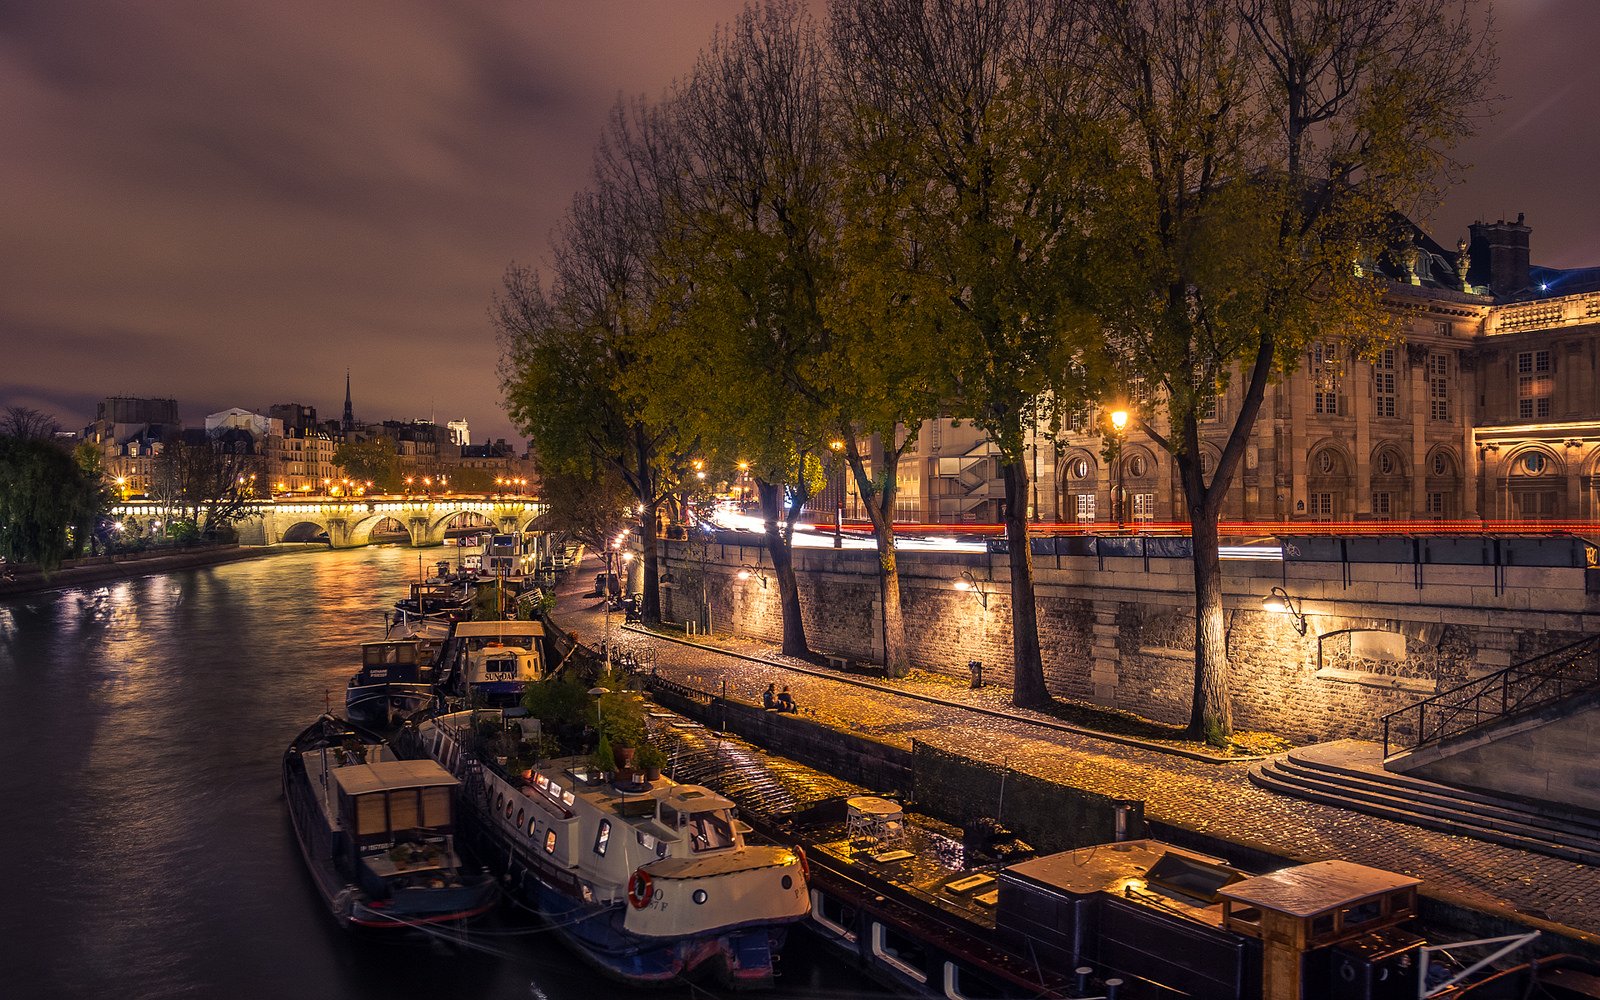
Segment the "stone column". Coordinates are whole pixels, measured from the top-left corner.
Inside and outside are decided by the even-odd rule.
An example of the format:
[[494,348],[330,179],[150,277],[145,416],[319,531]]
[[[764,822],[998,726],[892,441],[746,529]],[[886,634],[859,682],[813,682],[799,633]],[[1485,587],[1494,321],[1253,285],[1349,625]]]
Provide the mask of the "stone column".
[[1094,621],[1092,631],[1090,684],[1094,702],[1110,706],[1117,706],[1120,661],[1118,613],[1120,602],[1095,600],[1093,604]]

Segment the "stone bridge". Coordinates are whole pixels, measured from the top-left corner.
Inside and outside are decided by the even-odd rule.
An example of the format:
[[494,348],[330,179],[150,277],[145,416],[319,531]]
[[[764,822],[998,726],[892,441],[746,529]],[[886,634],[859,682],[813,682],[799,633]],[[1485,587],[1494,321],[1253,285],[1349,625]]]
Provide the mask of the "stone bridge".
[[[390,521],[408,534],[413,547],[441,545],[449,528],[468,528],[486,522],[494,531],[525,532],[548,509],[546,504],[531,498],[451,496],[445,497],[301,498],[260,501],[251,507],[252,513],[236,525],[242,544],[272,544],[288,541],[316,541],[325,533],[331,548],[351,548],[369,544],[373,530]],[[145,522],[162,518],[166,510],[159,502],[129,502],[112,507],[113,516]]]

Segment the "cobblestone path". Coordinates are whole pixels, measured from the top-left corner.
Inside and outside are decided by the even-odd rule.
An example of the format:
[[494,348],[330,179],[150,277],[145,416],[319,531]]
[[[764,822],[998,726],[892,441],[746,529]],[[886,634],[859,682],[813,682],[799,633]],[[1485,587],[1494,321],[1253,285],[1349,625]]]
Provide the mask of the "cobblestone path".
[[[828,676],[809,664],[786,660],[771,643],[717,636],[717,650],[694,646],[623,627],[621,613],[610,614],[609,635],[613,648],[635,651],[664,677],[705,690],[756,703],[767,684],[788,685],[804,715],[832,727],[909,749],[913,738],[1028,773],[1114,797],[1143,799],[1147,818],[1302,860],[1340,858],[1422,878],[1426,888],[1480,908],[1500,907],[1600,935],[1600,868],[1427,829],[1268,792],[1247,782],[1247,764],[1202,761],[1043,726],[1008,705],[1009,690],[991,687],[978,691],[936,681],[894,681],[896,689],[1008,712],[1006,719],[980,714],[963,705],[938,704]],[[561,590],[553,619],[585,644],[598,648],[608,633],[600,599],[585,594],[595,575],[579,572]]]

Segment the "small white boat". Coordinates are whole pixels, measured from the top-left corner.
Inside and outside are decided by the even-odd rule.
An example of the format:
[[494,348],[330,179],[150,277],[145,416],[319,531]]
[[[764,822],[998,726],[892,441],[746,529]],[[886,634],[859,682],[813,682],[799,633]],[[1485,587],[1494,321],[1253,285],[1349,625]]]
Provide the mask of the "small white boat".
[[594,965],[617,979],[636,985],[661,985],[712,975],[733,988],[769,987],[788,927],[809,915],[810,903],[804,854],[796,848],[746,843],[747,826],[735,818],[734,803],[708,789],[661,779],[622,783],[593,771],[586,757],[557,759],[512,775],[493,753],[494,736],[515,723],[496,709],[443,715],[406,729],[401,751],[429,756],[460,777],[463,833],[502,866],[501,877],[521,902],[550,921],[558,934]]

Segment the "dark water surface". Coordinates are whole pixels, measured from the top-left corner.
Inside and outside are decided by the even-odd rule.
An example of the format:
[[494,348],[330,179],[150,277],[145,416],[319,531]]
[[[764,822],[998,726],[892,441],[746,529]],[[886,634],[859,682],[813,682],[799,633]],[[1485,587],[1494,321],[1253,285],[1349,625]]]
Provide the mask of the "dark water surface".
[[[419,571],[416,550],[383,547],[337,552],[305,552],[0,601],[0,961],[0,998],[314,998],[600,998],[630,993],[594,974],[535,926],[502,916],[471,932],[469,947],[362,940],[337,928],[312,889],[289,829],[280,794],[279,763],[285,745],[331,703],[337,710],[358,658],[357,642],[382,637],[381,611]],[[849,997],[871,989],[799,933],[792,935],[776,997]],[[644,996],[716,996],[714,988]]]

